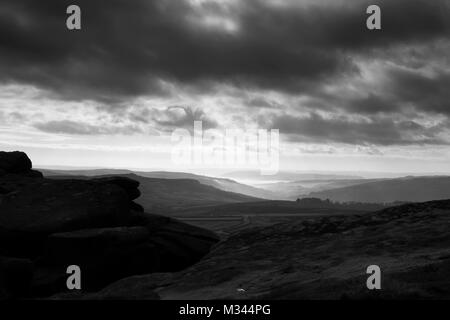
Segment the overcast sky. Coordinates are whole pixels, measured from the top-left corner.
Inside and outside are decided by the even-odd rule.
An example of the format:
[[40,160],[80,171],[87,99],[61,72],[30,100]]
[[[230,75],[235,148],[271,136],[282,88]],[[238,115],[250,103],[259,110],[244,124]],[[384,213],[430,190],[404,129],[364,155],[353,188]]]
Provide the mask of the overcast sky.
[[[245,128],[280,129],[281,146],[280,165],[282,169],[344,171],[450,172],[450,2],[446,0],[397,0],[393,1],[339,0],[151,0],[71,0],[1,0],[0,5],[0,150],[25,150],[38,166],[63,165],[105,167],[188,169],[174,166],[170,159],[170,134],[176,128],[191,128],[194,120],[201,120],[207,129]],[[369,31],[366,27],[366,7],[377,3],[382,9],[382,31]],[[78,4],[82,11],[82,31],[69,31],[66,27],[66,9],[69,4]]]

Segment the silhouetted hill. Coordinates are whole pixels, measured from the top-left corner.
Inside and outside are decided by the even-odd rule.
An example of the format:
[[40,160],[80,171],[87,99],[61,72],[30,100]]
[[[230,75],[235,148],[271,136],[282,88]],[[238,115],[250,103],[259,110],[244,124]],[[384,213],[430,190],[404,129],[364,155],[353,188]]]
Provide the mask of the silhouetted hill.
[[238,193],[252,197],[267,199],[276,199],[277,195],[270,191],[239,183],[231,179],[220,178],[181,172],[155,171],[148,172],[140,171],[135,171],[120,169],[103,169],[81,170],[62,170],[40,169],[43,174],[48,177],[57,176],[89,176],[134,174],[138,176],[149,178],[170,179],[189,179],[196,180],[205,185],[211,186],[218,189],[229,192]]
[[450,177],[446,176],[434,176],[430,177],[407,177],[395,179],[390,179],[359,184],[357,185],[310,193],[309,196],[312,197],[341,202],[348,202],[352,201],[359,202],[369,202],[388,203],[397,201],[408,202],[419,202],[446,199],[450,198]]
[[133,174],[126,176],[140,182],[140,188],[142,195],[136,202],[142,205],[147,211],[164,213],[168,210],[172,211],[192,207],[208,205],[214,205],[228,203],[239,203],[260,200],[260,199],[236,193],[224,191],[214,187],[200,183],[199,181],[191,179],[168,179],[148,178]]
[[[140,183],[141,196],[135,201],[139,204],[143,206],[146,211],[156,213],[167,214],[180,209],[185,209],[200,206],[209,206],[230,203],[237,203],[261,200],[261,199],[231,192],[227,192],[208,185],[203,184],[196,180],[190,179],[170,179],[148,178],[135,174],[121,174],[118,176],[130,178]],[[56,175],[48,177],[52,179],[88,179],[102,177],[116,176],[117,175],[94,176],[59,176]]]

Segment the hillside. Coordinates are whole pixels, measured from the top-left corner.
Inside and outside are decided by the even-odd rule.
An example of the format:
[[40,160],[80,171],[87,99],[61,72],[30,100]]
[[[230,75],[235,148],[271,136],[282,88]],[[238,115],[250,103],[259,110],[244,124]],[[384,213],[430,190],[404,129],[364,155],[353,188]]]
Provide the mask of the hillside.
[[148,178],[169,179],[190,179],[198,181],[202,184],[216,188],[224,191],[243,194],[252,197],[267,199],[276,199],[278,195],[268,190],[253,187],[245,184],[239,183],[231,179],[212,177],[182,172],[154,171],[147,172],[143,171],[135,171],[119,169],[102,169],[80,170],[61,170],[39,169],[46,177],[61,176],[88,176],[113,175],[135,174],[135,175]]
[[386,203],[398,201],[409,202],[421,202],[435,200],[446,199],[450,198],[450,177],[446,176],[433,176],[429,177],[409,177],[376,181],[356,185],[310,193],[309,196],[324,199],[329,199],[333,201],[346,202],[352,201],[359,202],[371,202]]
[[[120,174],[120,176],[129,178],[139,182],[141,195],[136,201],[139,204],[144,207],[146,211],[154,213],[168,214],[180,209],[186,209],[201,206],[208,206],[232,203],[237,203],[262,200],[261,199],[231,192],[224,191],[208,185],[203,184],[196,180],[190,179],[170,179],[148,178],[133,174]],[[89,179],[94,178],[94,176],[60,176],[55,175],[47,177],[53,179]],[[108,177],[117,175],[104,175],[95,177]]]
[[304,215],[308,214],[315,215],[325,214],[329,215],[350,214],[376,211],[372,208],[379,209],[383,207],[374,205],[375,206],[365,208],[357,205],[347,205],[331,204],[328,206],[307,206],[301,205],[294,201],[270,200],[272,201],[265,200],[263,201],[224,204],[213,206],[206,206],[194,208],[189,208],[177,211],[177,216],[182,217],[182,216],[213,217],[236,215],[264,215],[268,214],[273,215]]
[[239,183],[231,179],[212,177],[207,176],[181,172],[154,171],[152,172],[140,172],[135,172],[136,176],[137,175],[150,178],[173,179],[191,179],[196,180],[205,185],[211,186],[224,191],[238,193],[249,196],[254,197],[266,199],[273,199],[277,197],[277,195],[270,191],[259,188],[253,187],[245,184]]
[[148,178],[133,174],[124,175],[140,182],[141,197],[135,201],[142,205],[144,209],[150,212],[156,212],[167,213],[167,210],[172,211],[192,207],[208,205],[215,205],[229,203],[237,203],[260,200],[260,199],[236,193],[224,191],[214,187],[200,183],[199,181],[191,179],[168,179]]
[[[106,299],[121,299],[129,297],[151,298],[156,292],[161,299],[362,299],[450,299],[450,200],[411,204],[386,209],[372,214],[327,217],[284,223],[262,228],[254,228],[237,234],[215,246],[210,254],[193,266],[178,273],[136,276],[121,280],[87,298]],[[367,278],[366,269],[369,265],[378,265],[382,273],[382,290],[367,290],[366,283]]]

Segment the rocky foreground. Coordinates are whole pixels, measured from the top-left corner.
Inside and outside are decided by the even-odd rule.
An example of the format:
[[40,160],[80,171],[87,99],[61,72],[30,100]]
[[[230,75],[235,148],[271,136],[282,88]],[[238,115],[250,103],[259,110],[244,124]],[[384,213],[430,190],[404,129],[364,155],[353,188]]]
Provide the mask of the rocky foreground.
[[[121,280],[96,293],[83,298],[96,299],[106,299],[150,298],[155,294],[164,299],[360,299],[374,298],[393,299],[450,299],[450,200],[400,206],[361,216],[323,218],[295,223],[283,224],[242,232],[217,245],[203,260],[187,269],[177,273],[156,274],[137,276]],[[369,291],[366,286],[366,267],[374,264],[381,268],[382,290]]]
[[86,180],[55,180],[45,179],[40,172],[33,170],[31,160],[23,152],[0,152],[0,299],[45,297],[67,292],[66,280],[69,275],[65,273],[69,265],[78,265],[82,271],[82,293],[97,291],[116,281],[129,276],[157,272],[173,272],[181,270],[200,260],[218,240],[215,234],[207,230],[188,225],[166,217],[144,213],[142,207],[132,201],[140,196],[139,183],[130,179],[117,177]]
[[[0,194],[0,279],[0,297],[49,297],[53,299],[362,299],[371,298],[396,299],[450,299],[450,200],[403,205],[364,215],[340,216],[303,220],[244,231],[216,244],[217,238],[211,232],[184,224],[175,220],[145,213],[132,200],[139,196],[136,182],[129,179],[115,178],[88,180],[48,180],[31,170],[31,164],[22,159],[27,164],[23,169],[11,168],[0,161]],[[69,292],[65,287],[65,269],[68,264],[79,264],[84,271],[83,291]],[[381,269],[381,290],[368,290],[366,268],[370,265],[378,265]],[[7,157],[24,157],[16,154]]]

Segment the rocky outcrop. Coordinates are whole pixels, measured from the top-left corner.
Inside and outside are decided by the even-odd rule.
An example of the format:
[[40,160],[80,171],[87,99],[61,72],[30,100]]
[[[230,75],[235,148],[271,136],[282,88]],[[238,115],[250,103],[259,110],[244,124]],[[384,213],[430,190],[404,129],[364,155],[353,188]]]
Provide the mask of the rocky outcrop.
[[[123,177],[96,178],[87,180],[66,179],[60,180],[46,179],[31,169],[31,162],[25,154],[20,152],[4,153],[0,154],[0,255],[9,256],[0,261],[0,297],[44,296],[66,291],[66,267],[74,264],[80,266],[83,272],[82,287],[84,291],[98,290],[111,283],[125,277],[156,272],[178,271],[196,262],[204,256],[219,239],[211,232],[188,225],[169,218],[145,213],[139,205],[132,201],[140,196],[139,182]],[[31,280],[23,282],[15,292],[10,283],[15,283],[16,276],[10,276],[12,270]]]
[[32,170],[32,162],[24,152],[15,151],[13,152],[6,152],[0,151],[0,177],[7,174],[20,174],[24,176],[35,177],[42,177],[42,174],[40,172]]
[[[142,275],[123,279],[85,298],[94,299],[108,299],[149,298],[156,293],[162,299],[354,299],[378,298],[387,299],[450,299],[450,200],[444,200],[399,206],[368,214],[308,219],[295,222],[277,224],[269,227],[251,229],[237,234],[218,244],[207,257],[189,268],[176,273]],[[377,265],[381,268],[382,290],[368,290],[366,286],[368,265]]]
[[126,177],[114,176],[112,177],[105,177],[93,179],[94,181],[109,184],[115,185],[123,189],[127,194],[130,201],[133,200],[137,199],[141,194],[138,187],[140,183],[139,182]]
[[33,263],[27,259],[22,259],[0,256],[0,299],[5,299],[14,298],[22,296],[28,296],[30,293],[30,287],[33,274]]
[[25,173],[31,170],[32,166],[32,162],[25,153],[17,151],[13,152],[6,152],[0,151],[0,170],[4,173]]

